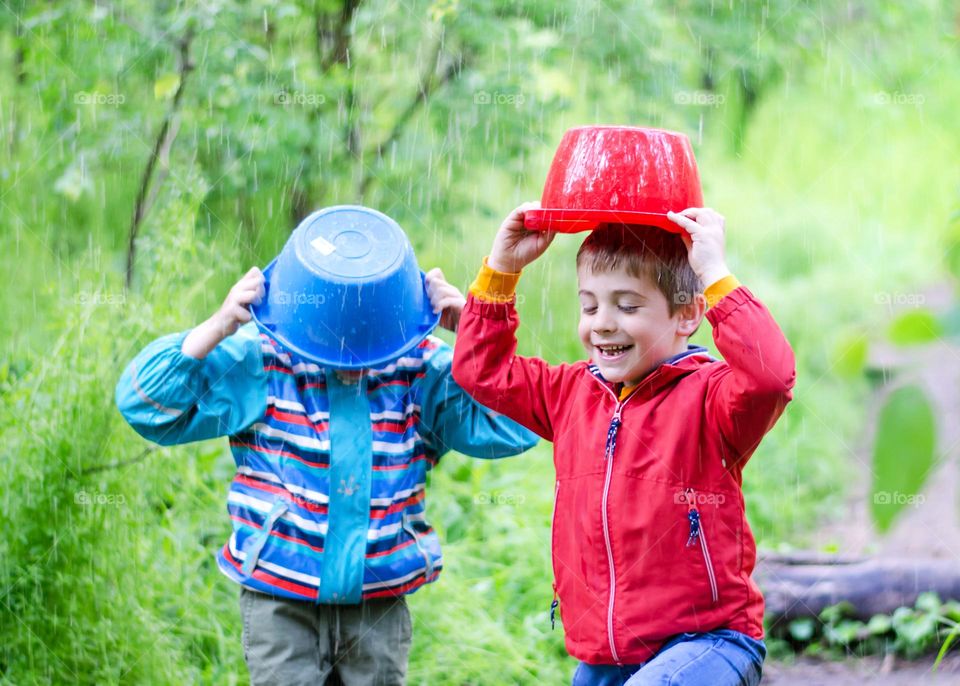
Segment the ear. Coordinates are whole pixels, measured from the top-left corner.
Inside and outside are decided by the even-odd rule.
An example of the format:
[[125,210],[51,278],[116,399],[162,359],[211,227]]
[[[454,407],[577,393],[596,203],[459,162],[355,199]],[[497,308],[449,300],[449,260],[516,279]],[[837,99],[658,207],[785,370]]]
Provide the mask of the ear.
[[683,302],[675,314],[677,318],[677,335],[685,337],[689,337],[693,335],[699,327],[705,314],[707,307],[706,297],[699,292],[691,297],[687,296],[687,302]]

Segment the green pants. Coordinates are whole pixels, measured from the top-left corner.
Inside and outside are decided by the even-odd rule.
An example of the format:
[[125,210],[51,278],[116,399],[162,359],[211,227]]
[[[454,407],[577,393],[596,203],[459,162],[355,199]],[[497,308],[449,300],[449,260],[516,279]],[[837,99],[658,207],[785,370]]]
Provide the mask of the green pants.
[[369,601],[359,605],[325,605],[270,596],[242,588],[240,602],[243,623],[243,646],[252,686],[284,685],[400,686],[404,685],[412,632],[410,615],[403,597]]

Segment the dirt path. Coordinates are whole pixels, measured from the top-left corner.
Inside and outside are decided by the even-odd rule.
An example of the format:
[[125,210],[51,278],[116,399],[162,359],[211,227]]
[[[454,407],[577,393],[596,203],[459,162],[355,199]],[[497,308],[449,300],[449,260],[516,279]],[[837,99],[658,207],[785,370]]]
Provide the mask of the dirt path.
[[770,662],[764,666],[763,686],[862,686],[866,684],[878,684],[885,686],[955,686],[960,683],[960,658],[950,655],[935,673],[930,671],[933,659],[918,661],[904,661],[886,657],[852,658],[834,662],[802,658],[790,665],[778,662]]
[[[928,345],[903,348],[874,345],[870,357],[870,367],[891,371],[895,382],[908,381],[917,383],[925,390],[934,408],[938,428],[937,451],[938,460],[916,504],[905,509],[885,537],[878,536],[868,513],[871,488],[872,437],[875,433],[878,410],[890,387],[881,388],[872,400],[864,437],[848,455],[857,474],[849,489],[849,498],[842,518],[823,527],[812,536],[809,548],[817,550],[835,549],[842,554],[890,557],[931,557],[955,560],[960,566],[960,493],[958,489],[960,465],[960,348],[947,340]],[[934,656],[911,662],[888,657],[852,658],[832,663],[802,657],[793,663],[767,662],[763,684],[774,686],[799,686],[879,684],[885,686],[960,685],[960,655],[951,654],[936,674],[930,672]],[[948,308],[953,297],[952,289],[948,286],[925,292],[926,306],[936,311]]]

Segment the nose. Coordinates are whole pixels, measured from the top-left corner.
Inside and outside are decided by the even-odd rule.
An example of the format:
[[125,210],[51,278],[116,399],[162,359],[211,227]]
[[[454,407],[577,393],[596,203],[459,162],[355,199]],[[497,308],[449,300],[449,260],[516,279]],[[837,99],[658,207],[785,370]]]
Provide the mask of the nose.
[[616,320],[612,312],[609,307],[599,306],[591,322],[591,328],[596,333],[608,333],[616,330]]

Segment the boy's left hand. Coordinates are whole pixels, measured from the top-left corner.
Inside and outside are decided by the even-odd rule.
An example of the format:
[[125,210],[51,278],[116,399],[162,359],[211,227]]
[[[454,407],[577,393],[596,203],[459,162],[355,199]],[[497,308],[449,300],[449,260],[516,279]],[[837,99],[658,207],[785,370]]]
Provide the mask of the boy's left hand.
[[711,208],[688,208],[678,213],[668,212],[667,217],[687,231],[681,236],[687,248],[690,265],[701,281],[704,289],[730,274],[725,259],[725,238],[724,217]]
[[435,268],[426,273],[427,292],[434,312],[440,314],[439,325],[449,331],[456,332],[462,310],[466,301],[464,295],[455,287],[447,282],[440,268]]

